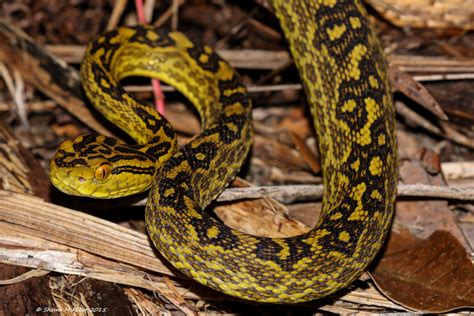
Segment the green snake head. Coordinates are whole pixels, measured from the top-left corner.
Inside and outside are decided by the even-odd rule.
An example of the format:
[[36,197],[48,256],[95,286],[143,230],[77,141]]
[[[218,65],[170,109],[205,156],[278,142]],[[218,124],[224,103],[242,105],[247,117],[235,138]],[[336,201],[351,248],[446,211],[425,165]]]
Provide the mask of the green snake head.
[[54,186],[64,193],[73,195],[100,198],[115,198],[142,192],[148,189],[152,183],[159,165],[156,158],[146,152],[151,148],[141,145],[127,145],[118,143],[115,139],[100,135],[83,135],[71,140],[67,140],[62,143],[50,163],[50,177]]

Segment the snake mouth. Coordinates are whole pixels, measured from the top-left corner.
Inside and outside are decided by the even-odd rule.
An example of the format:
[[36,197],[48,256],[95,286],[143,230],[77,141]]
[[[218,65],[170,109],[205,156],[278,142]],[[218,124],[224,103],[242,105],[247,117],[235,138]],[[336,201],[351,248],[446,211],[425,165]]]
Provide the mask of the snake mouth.
[[91,186],[87,186],[87,180],[82,177],[77,177],[73,181],[73,176],[69,175],[69,173],[62,171],[65,174],[60,174],[54,173],[50,174],[50,179],[52,184],[60,191],[66,194],[76,196],[92,198],[101,199],[110,199],[117,198],[125,196],[132,194],[128,188],[123,188],[117,191],[105,191],[99,187]]
[[86,196],[79,191],[79,190],[55,175],[50,175],[50,179],[53,185],[60,191],[66,194],[78,196]]

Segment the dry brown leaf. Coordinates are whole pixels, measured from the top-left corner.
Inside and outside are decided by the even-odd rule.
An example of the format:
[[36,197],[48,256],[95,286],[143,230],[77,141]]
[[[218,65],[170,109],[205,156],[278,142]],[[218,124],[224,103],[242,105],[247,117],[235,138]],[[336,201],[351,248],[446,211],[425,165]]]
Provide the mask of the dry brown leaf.
[[409,74],[400,70],[398,67],[392,66],[389,72],[392,86],[392,90],[400,92],[426,109],[439,118],[443,120],[447,120],[448,118],[438,103],[424,86],[418,82]]
[[406,231],[399,233],[392,232],[384,255],[371,274],[378,288],[390,299],[407,308],[422,312],[438,313],[445,312],[464,307],[474,307],[474,267],[463,247],[456,238],[446,231],[438,230],[431,235],[428,239],[422,240],[411,235]]
[[288,113],[283,117],[282,121],[278,124],[278,128],[290,130],[295,133],[299,135],[300,137],[304,139],[311,135],[313,129],[312,124],[305,112],[303,107],[297,107],[288,111]]
[[73,123],[69,123],[63,125],[55,124],[51,127],[55,134],[61,137],[69,138],[73,138],[81,134],[81,131],[77,124]]
[[421,157],[421,162],[426,171],[431,174],[435,175],[441,172],[441,163],[439,154],[428,148],[424,147],[422,148]]
[[321,170],[321,166],[318,158],[315,153],[312,152],[310,148],[309,148],[301,137],[296,133],[291,130],[289,130],[289,134],[293,142],[301,154],[303,158],[310,168],[313,173],[316,174],[320,172]]
[[252,151],[253,155],[263,160],[271,166],[274,166],[286,171],[293,171],[308,170],[308,164],[302,156],[300,152],[280,142],[276,139],[272,139],[258,135],[254,135]]

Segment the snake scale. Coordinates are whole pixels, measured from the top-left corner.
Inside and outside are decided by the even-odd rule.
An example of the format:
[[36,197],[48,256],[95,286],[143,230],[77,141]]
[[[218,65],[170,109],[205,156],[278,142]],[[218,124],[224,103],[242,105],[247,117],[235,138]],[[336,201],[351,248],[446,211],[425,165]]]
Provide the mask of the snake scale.
[[[394,204],[397,172],[396,163],[395,117],[388,83],[386,62],[379,43],[371,28],[364,8],[359,1],[339,0],[274,0],[272,4],[286,37],[301,78],[317,132],[324,176],[323,212],[316,227],[301,236],[286,238],[267,238],[251,236],[229,228],[205,212],[205,207],[216,198],[237,173],[248,153],[252,138],[251,103],[244,86],[236,72],[209,47],[196,44],[180,32],[165,32],[149,26],[124,27],[104,33],[89,44],[81,69],[84,89],[89,99],[103,115],[131,136],[137,143],[129,146],[102,135],[87,135],[63,142],[51,162],[51,179],[54,185],[66,193],[107,198],[136,193],[151,188],[146,209],[146,223],[149,234],[158,251],[176,268],[201,283],[224,293],[249,300],[278,303],[306,301],[322,297],[348,285],[362,273],[381,247],[390,225]],[[140,101],[124,91],[118,81],[128,76],[143,76],[157,78],[173,86],[192,102],[200,114],[202,133],[178,150],[173,129],[149,104]]]

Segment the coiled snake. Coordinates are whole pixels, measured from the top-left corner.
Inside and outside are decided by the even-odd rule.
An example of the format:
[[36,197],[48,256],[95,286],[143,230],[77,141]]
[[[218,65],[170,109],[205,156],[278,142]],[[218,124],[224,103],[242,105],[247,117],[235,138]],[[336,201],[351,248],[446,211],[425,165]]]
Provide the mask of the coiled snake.
[[[88,135],[63,142],[51,162],[51,179],[55,186],[67,193],[105,198],[135,193],[151,188],[146,209],[146,221],[149,234],[156,247],[167,260],[187,275],[205,285],[240,298],[264,302],[297,302],[319,298],[346,286],[361,274],[381,247],[391,222],[396,184],[396,145],[394,127],[394,114],[383,52],[369,24],[364,8],[359,1],[339,0],[296,1],[274,0],[273,5],[287,39],[302,80],[318,136],[324,174],[325,193],[323,200],[323,212],[317,226],[304,235],[288,238],[265,238],[251,236],[229,228],[208,215],[204,209],[224,188],[236,174],[248,153],[252,137],[251,104],[245,87],[234,70],[209,47],[197,45],[181,33],[161,31],[149,26],[123,27],[98,36],[88,47],[81,70],[84,89],[89,99],[102,114],[136,140],[137,144],[128,146],[106,136]],[[173,130],[167,121],[159,116],[151,106],[137,100],[120,86],[119,79],[134,75],[158,78],[175,87],[195,105],[201,117],[202,133],[178,151]]]

